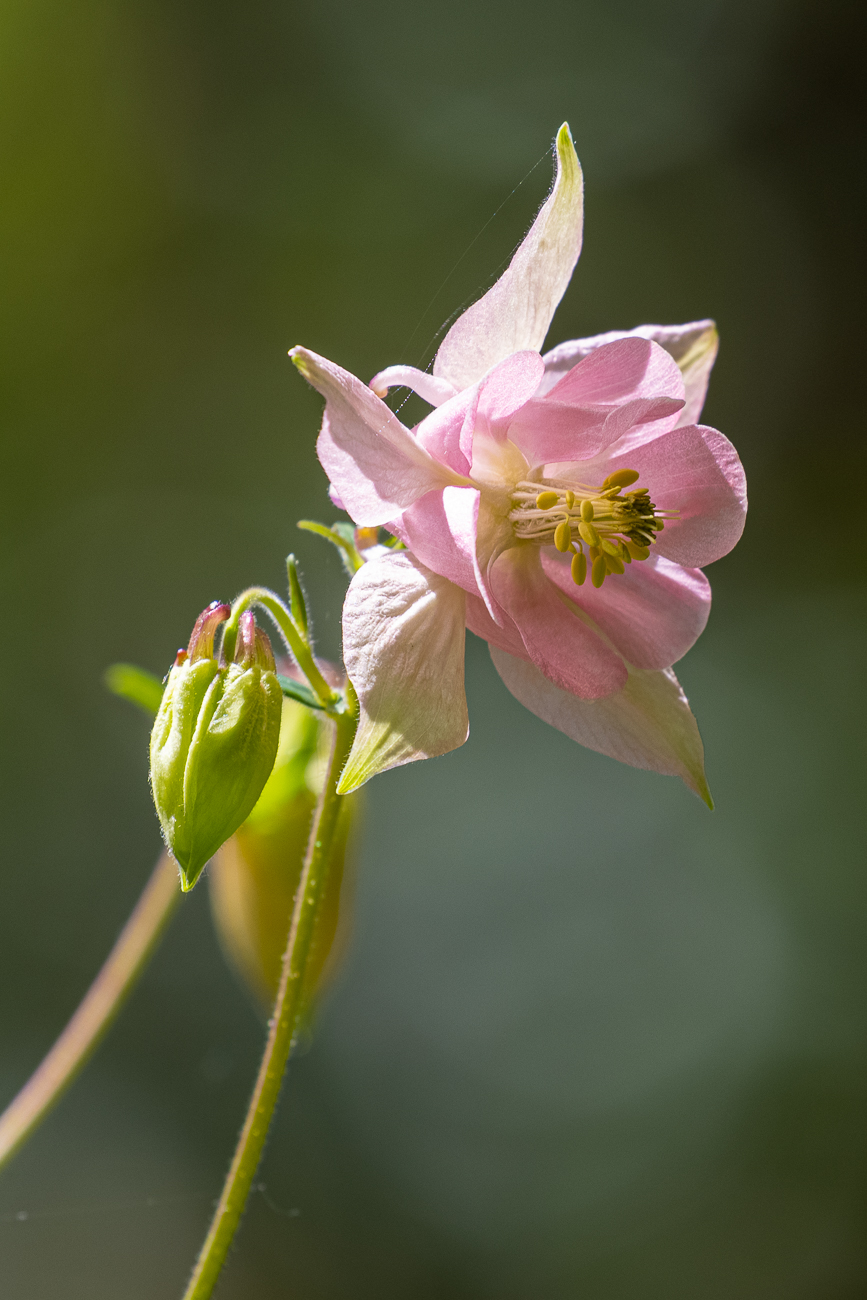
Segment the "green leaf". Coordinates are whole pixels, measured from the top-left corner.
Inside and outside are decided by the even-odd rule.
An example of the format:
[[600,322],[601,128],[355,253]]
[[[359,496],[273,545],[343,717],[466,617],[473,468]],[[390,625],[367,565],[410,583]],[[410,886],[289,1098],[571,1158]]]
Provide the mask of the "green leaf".
[[163,694],[163,682],[153,674],[132,664],[122,663],[114,663],[107,668],[104,675],[104,683],[112,693],[133,703],[151,717],[157,715]]
[[323,706],[309,687],[293,679],[281,674],[277,674],[277,678],[284,695],[312,709],[322,710]]

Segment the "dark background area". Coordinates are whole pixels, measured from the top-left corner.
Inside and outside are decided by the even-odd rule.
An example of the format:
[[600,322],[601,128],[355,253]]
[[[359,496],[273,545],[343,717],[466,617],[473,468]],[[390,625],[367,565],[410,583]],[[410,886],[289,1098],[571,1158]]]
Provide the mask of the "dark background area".
[[[285,357],[300,342],[367,378],[389,362],[427,363],[442,323],[495,279],[550,185],[549,141],[568,117],[587,177],[585,250],[548,342],[646,322],[716,317],[723,344],[704,417],[736,442],[751,482],[751,516],[740,548],[709,571],[716,601],[708,632],[678,669],[702,728],[717,811],[710,814],[674,780],[620,767],[549,730],[505,693],[481,643],[468,638],[471,741],[453,756],[387,774],[371,784],[356,877],[353,947],[321,1009],[312,1046],[294,1062],[261,1178],[218,1295],[261,1300],[853,1300],[867,1293],[867,893],[864,844],[864,405],[864,6],[825,0],[591,0],[277,3],[8,0],[0,12],[0,383],[2,387],[2,864],[0,868],[0,1102],[12,1096],[64,1024],[129,912],[160,847],[146,781],[146,721],[102,689],[105,665],[129,659],[162,674],[202,606],[256,581],[281,587],[285,553],[302,557],[323,652],[335,655],[343,577],[325,545],[294,530],[298,517],[334,518],[313,448],[320,406]],[[119,1023],[86,1073],[0,1181],[0,1291],[11,1300],[143,1300],[180,1294],[229,1158],[258,1059],[263,1027],[220,956],[203,886],[191,895]]]

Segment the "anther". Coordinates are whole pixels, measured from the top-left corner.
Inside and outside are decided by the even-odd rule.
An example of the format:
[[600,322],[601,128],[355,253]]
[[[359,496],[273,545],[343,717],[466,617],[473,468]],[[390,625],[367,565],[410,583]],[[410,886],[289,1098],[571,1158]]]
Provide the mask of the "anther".
[[554,544],[557,550],[561,552],[566,552],[570,549],[571,543],[571,532],[568,520],[564,519],[557,525],[554,535]]
[[613,573],[620,574],[624,573],[624,565],[622,561],[618,556],[609,554],[606,552],[604,556],[605,565],[608,571]]
[[605,558],[600,554],[593,562],[592,566],[591,575],[592,584],[596,589],[601,588],[607,574],[607,570]]
[[573,491],[567,490],[565,494],[566,504],[567,509],[570,510],[573,508],[575,501],[575,496]]
[[574,582],[579,586],[583,585],[587,575],[587,559],[583,552],[574,554],[571,564],[571,575]]
[[558,504],[559,500],[559,493],[552,491],[545,491],[538,494],[536,498],[536,508],[543,510],[547,510]]
[[615,486],[619,488],[627,487],[638,480],[640,476],[639,471],[624,468],[613,473],[605,478],[603,485],[603,490],[608,489]]
[[617,545],[606,538],[600,540],[600,549],[609,556],[618,557],[618,549]]
[[588,523],[592,521],[594,517],[594,508],[592,502],[586,499],[581,501],[581,517],[583,522]]
[[650,553],[649,548],[632,541],[626,541],[626,548],[633,559],[640,561],[646,560]]
[[593,524],[582,520],[578,527],[578,531],[581,537],[588,545],[592,546],[599,547],[600,543],[599,533]]

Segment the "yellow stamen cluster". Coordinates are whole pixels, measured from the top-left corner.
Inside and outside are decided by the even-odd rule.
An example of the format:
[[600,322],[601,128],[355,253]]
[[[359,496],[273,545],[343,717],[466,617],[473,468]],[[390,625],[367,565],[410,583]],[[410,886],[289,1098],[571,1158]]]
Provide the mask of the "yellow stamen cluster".
[[647,559],[656,536],[672,513],[657,511],[647,489],[630,489],[640,476],[636,470],[621,469],[608,476],[601,485],[546,486],[528,481],[518,483],[512,497],[513,508],[509,516],[518,537],[545,545],[553,544],[561,553],[572,552],[571,574],[576,585],[583,585],[589,570],[593,587],[601,587],[606,577],[614,573],[623,574],[626,564]]

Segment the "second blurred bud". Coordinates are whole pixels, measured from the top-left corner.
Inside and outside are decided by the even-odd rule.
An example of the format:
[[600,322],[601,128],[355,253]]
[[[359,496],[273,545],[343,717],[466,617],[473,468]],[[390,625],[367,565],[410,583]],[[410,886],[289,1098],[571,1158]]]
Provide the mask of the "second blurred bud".
[[[215,924],[225,953],[264,1011],[270,1009],[276,994],[296,890],[300,880],[312,817],[324,781],[331,726],[324,716],[284,698],[279,750],[273,770],[250,816],[214,857],[209,874],[210,894]],[[337,924],[347,845],[359,805],[358,795],[343,796],[335,848],[306,975],[304,999],[308,1003],[326,968],[332,969],[342,950],[347,927],[344,918]]]

